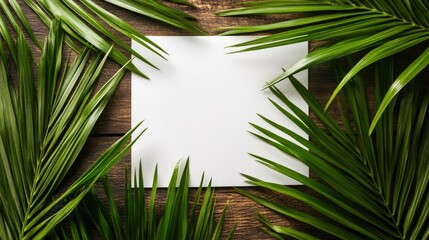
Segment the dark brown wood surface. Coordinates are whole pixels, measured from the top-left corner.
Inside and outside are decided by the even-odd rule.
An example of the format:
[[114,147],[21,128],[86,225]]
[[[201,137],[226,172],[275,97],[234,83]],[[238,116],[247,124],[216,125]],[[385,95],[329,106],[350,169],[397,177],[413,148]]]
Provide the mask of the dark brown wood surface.
[[[261,212],[273,223],[313,233],[322,238],[327,236],[308,226],[276,214],[258,205],[237,193],[231,188],[216,188],[217,213],[219,214],[227,202],[229,206],[224,231],[226,235],[235,223],[237,227],[234,239],[270,239],[267,235],[260,231],[260,225],[255,217],[257,212]],[[83,153],[74,174],[79,174],[97,158],[111,144],[130,129],[131,103],[130,94],[131,90],[130,83],[131,74],[127,74],[115,94],[96,127]],[[182,8],[197,17],[202,27],[212,34],[218,34],[217,28],[238,25],[252,25],[271,22],[277,19],[288,19],[297,17],[297,15],[292,15],[269,17],[251,17],[223,18],[215,15],[216,11],[229,8],[238,2],[234,0],[216,0],[212,1],[198,0],[190,0],[198,8]],[[108,10],[126,20],[146,35],[189,35],[185,32],[175,29],[166,25],[137,15],[100,1],[96,1]],[[309,88],[322,103],[327,101],[334,86],[328,66],[321,66],[309,71]],[[109,174],[116,199],[121,211],[124,207],[124,197],[123,192],[125,168],[130,168],[130,158],[128,154]],[[251,187],[247,189],[286,205],[315,215],[319,214],[296,200],[273,193],[263,189]],[[120,66],[110,61],[105,68],[99,85],[100,87]],[[37,24],[36,32],[39,37],[45,36],[47,29],[41,24]],[[36,16],[27,8],[25,12],[32,23],[39,22]],[[165,194],[165,190],[160,190],[158,205],[162,205]],[[298,186],[294,188],[308,191],[304,187]],[[121,38],[130,43],[129,39]]]

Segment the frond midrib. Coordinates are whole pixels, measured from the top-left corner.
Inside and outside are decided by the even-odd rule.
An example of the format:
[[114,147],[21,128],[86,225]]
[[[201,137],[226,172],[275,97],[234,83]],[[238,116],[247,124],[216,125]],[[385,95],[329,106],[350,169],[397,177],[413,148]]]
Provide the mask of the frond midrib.
[[[355,4],[351,3],[344,3],[348,6],[351,6],[357,10],[362,10],[371,12],[387,17],[391,18],[398,22],[402,22],[415,28],[418,28],[426,32],[429,32],[429,26],[426,26],[418,24],[415,21],[402,18],[391,13],[380,9],[368,7],[369,6],[359,6]],[[334,2],[332,0],[328,0],[327,2],[332,5],[339,6],[345,6]]]

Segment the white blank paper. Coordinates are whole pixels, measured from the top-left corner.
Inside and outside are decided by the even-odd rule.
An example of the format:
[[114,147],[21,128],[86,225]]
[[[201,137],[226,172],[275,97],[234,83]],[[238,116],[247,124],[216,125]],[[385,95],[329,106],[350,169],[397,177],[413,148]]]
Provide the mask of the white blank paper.
[[[256,162],[248,153],[253,153],[283,164],[308,176],[308,168],[302,164],[252,136],[248,131],[253,130],[249,122],[267,126],[257,115],[257,112],[307,137],[289,121],[268,101],[268,97],[277,100],[268,90],[261,91],[265,83],[280,74],[283,68],[288,68],[307,54],[307,43],[243,53],[225,54],[231,50],[224,47],[255,38],[248,36],[223,37],[219,36],[200,37],[202,36],[158,36],[149,37],[169,53],[167,62],[136,43],[132,42],[132,47],[160,69],[159,71],[137,60],[133,61],[139,69],[150,77],[150,81],[132,74],[132,126],[144,120],[143,127],[149,128],[132,148],[132,166],[134,170],[142,160],[145,186],[150,188],[155,167],[158,163],[158,186],[163,187],[167,186],[175,165],[181,159],[183,163],[189,156],[191,175],[190,184],[195,187],[199,185],[202,173],[205,172],[206,179],[213,178],[213,186],[246,186],[245,180],[239,173],[245,173],[265,180],[286,184],[297,184],[292,180],[278,174]],[[304,111],[308,113],[308,107],[286,80],[277,85],[290,99]],[[307,87],[307,71],[294,75]]]

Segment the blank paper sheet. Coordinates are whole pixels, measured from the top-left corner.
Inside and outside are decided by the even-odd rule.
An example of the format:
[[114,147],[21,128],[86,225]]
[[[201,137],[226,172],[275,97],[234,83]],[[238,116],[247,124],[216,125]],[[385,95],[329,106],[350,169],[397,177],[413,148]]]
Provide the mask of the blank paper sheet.
[[[286,184],[297,184],[292,180],[278,174],[256,162],[248,153],[256,154],[285,165],[307,176],[308,168],[299,162],[257,139],[247,131],[253,131],[250,122],[273,129],[256,115],[258,113],[297,132],[303,136],[309,138],[274,107],[267,98],[277,99],[267,90],[261,91],[265,84],[302,58],[307,54],[307,43],[293,45],[243,53],[225,54],[233,50],[224,47],[255,38],[250,36],[158,36],[150,38],[168,52],[167,61],[157,56],[135,42],[131,46],[161,70],[155,70],[137,59],[133,61],[140,70],[150,77],[150,81],[135,74],[132,75],[132,126],[144,120],[143,127],[148,129],[135,144],[132,149],[132,168],[135,169],[142,160],[145,186],[151,187],[155,166],[158,165],[158,186],[166,187],[176,164],[180,160],[185,161],[189,156],[191,173],[190,186],[198,186],[203,172],[207,179],[212,178],[214,186],[247,186],[240,172],[266,180]],[[286,79],[277,85],[295,104],[308,114],[308,107]],[[308,73],[304,71],[294,76],[307,87]]]

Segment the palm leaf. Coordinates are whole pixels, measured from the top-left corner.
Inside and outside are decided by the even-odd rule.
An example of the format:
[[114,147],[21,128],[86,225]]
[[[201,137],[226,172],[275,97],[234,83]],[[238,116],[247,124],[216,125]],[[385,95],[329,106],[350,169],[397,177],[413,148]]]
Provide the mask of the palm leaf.
[[[224,16],[258,15],[294,13],[303,13],[318,12],[318,16],[311,16],[259,26],[228,27],[225,35],[274,30],[282,30],[278,33],[236,45],[232,47],[249,47],[241,51],[255,50],[313,40],[327,40],[331,42],[314,50],[304,58],[282,74],[268,83],[267,87],[271,86],[298,72],[324,62],[328,62],[364,50],[370,50],[361,59],[341,80],[338,86],[334,91],[326,107],[328,107],[343,87],[360,71],[370,65],[382,59],[396,54],[419,44],[427,44],[429,40],[429,7],[427,2],[419,0],[403,1],[359,1],[337,0],[322,1],[312,0],[301,1],[287,0],[276,1],[266,0],[267,1],[246,2],[243,7],[223,11],[218,14]],[[402,88],[415,78],[415,76],[429,65],[429,47],[411,63],[396,80],[384,97],[384,101],[374,118],[370,132],[372,132],[376,124],[380,119],[388,104],[392,101]]]
[[[109,12],[92,0],[81,0],[80,4],[70,0],[53,1],[41,0],[24,0],[23,2],[31,9],[32,9],[45,25],[50,27],[51,23],[54,18],[60,19],[62,22],[61,26],[67,34],[66,41],[75,51],[79,51],[79,43],[88,47],[105,53],[109,53],[109,56],[120,65],[126,65],[127,69],[146,77],[144,74],[131,63],[127,64],[129,57],[122,53],[123,50],[152,66],[145,58],[135,51],[114,32],[108,29],[107,26],[111,27],[121,34],[138,42],[149,49],[160,55],[164,52],[161,48],[151,41],[129,24],[117,16]],[[140,15],[160,21],[170,25],[198,35],[207,33],[196,24],[193,17],[174,8],[166,5],[158,1],[151,0],[147,1],[136,1],[122,0],[120,1],[107,1],[109,3],[136,13]],[[37,46],[41,46],[32,29],[22,9],[16,0],[1,0],[0,5],[15,32],[22,31],[26,31]],[[115,47],[110,49],[111,43],[115,43]],[[178,3],[185,4],[185,0]]]
[[[108,207],[105,206],[93,189],[84,198],[82,204],[68,220],[72,226],[90,222],[94,225],[103,239],[220,239],[226,211],[225,207],[216,226],[214,222],[215,216],[215,207],[214,192],[210,183],[203,194],[203,186],[204,176],[203,176],[192,206],[192,211],[188,212],[189,198],[189,162],[188,160],[181,174],[178,164],[174,170],[167,191],[166,202],[158,221],[155,216],[155,205],[157,190],[157,171],[155,171],[154,179],[149,203],[147,203],[146,189],[142,187],[137,187],[133,188],[128,178],[126,179],[125,194],[126,198],[125,203],[125,225],[120,221],[120,217],[113,197],[108,178],[104,178],[104,188],[107,199]],[[88,228],[82,226],[70,229],[70,234],[63,225],[57,229],[56,233],[52,233],[53,238],[66,238],[71,235],[76,236],[72,239],[87,239],[88,234]],[[139,171],[134,174],[135,186],[144,186],[141,165]],[[232,229],[227,239],[232,239],[233,229]]]
[[[0,182],[5,183],[0,192],[0,239],[40,239],[45,236],[75,208],[98,179],[105,175],[110,168],[126,154],[133,142],[129,143],[133,129],[101,155],[89,169],[62,194],[54,198],[55,193],[78,156],[96,122],[125,73],[123,68],[115,75],[97,92],[93,91],[109,52],[104,56],[99,54],[91,59],[89,49],[84,48],[71,64],[62,66],[62,51],[64,34],[60,27],[61,23],[53,20],[49,35],[43,46],[42,56],[37,67],[37,79],[33,74],[32,53],[21,31],[16,40],[12,38],[7,39],[13,48],[1,49],[0,66],[0,76],[1,93],[0,110],[3,114],[0,120]],[[16,69],[17,85],[15,88],[13,74]],[[15,60],[10,62],[7,56]],[[69,200],[63,205],[64,199]]]
[[[281,132],[291,137],[294,141],[289,140],[260,126],[252,124],[256,131],[254,135],[263,141],[309,166],[312,171],[321,178],[321,182],[302,175],[282,165],[260,156],[253,155],[264,166],[300,182],[314,191],[317,197],[289,187],[244,175],[249,183],[271,190],[279,194],[295,198],[329,218],[334,224],[306,214],[243,190],[238,191],[253,200],[279,213],[311,225],[329,234],[341,239],[424,239],[427,235],[428,208],[429,196],[425,187],[429,182],[428,142],[429,132],[427,128],[429,97],[421,98],[416,83],[405,88],[400,96],[395,98],[382,115],[371,136],[367,134],[371,126],[369,106],[371,102],[368,97],[365,82],[358,73],[351,82],[343,87],[340,106],[344,121],[343,128],[332,120],[305,87],[292,76],[288,78],[324,126],[325,131],[315,125],[308,115],[304,114],[275,87],[269,87],[281,103],[272,100],[276,107],[289,119],[310,136],[312,142],[294,133],[287,128],[261,116],[269,124]],[[375,79],[384,79],[375,83],[375,107],[380,106],[386,93],[395,79],[393,70],[394,66],[391,60],[384,60],[375,64]],[[265,232],[281,240],[285,234],[300,239],[307,239],[311,233],[303,233],[280,226],[273,225],[263,215],[260,220],[266,228]],[[341,67],[336,64],[336,78],[340,81],[348,73]],[[399,116],[396,123],[394,116]]]

